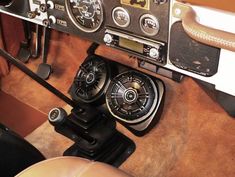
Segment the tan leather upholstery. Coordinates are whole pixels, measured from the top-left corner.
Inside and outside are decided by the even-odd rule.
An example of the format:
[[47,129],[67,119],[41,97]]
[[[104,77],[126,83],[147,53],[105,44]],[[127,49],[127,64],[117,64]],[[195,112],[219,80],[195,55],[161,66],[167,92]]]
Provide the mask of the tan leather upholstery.
[[125,173],[120,170],[109,165],[97,162],[93,162],[88,160],[76,157],[60,157],[52,159],[51,159],[40,162],[26,169],[17,175],[16,177],[132,177]]
[[235,12],[235,1],[233,0],[176,0],[178,1],[188,3],[195,4],[193,5],[205,6],[219,9],[228,11]]
[[235,34],[216,29],[211,28],[203,25],[197,22],[197,17],[195,12],[189,5],[181,3],[175,3],[173,7],[173,13],[174,17],[179,18],[182,20],[182,24],[185,31],[189,36],[198,41],[212,46],[229,50],[234,51],[235,51]]

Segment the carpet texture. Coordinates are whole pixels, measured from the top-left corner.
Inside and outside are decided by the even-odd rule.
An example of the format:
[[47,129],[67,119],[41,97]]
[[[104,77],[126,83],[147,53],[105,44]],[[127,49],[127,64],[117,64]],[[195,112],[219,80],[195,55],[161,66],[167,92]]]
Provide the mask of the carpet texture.
[[44,123],[47,119],[47,115],[39,111],[24,103],[23,103],[12,96],[4,93],[5,92],[0,91],[0,122],[17,133],[23,137],[29,134],[38,127]]
[[[215,102],[190,78],[185,78],[180,84],[174,82],[169,79],[158,76],[166,83],[166,99],[163,114],[159,123],[150,133],[140,138],[133,135],[119,124],[118,129],[135,141],[137,148],[135,153],[120,167],[125,171],[137,177],[206,177],[210,176],[217,177],[235,177],[234,161],[235,153],[235,120],[228,116],[222,108]],[[58,33],[54,33],[50,48],[49,61],[54,68],[54,72],[49,82],[64,93],[66,93],[76,72],[86,55],[86,50],[90,43],[74,37]],[[8,93],[46,113],[53,107],[58,106],[64,106],[66,104],[36,84],[30,79],[15,68],[12,68],[11,74],[3,79],[3,90]],[[45,123],[26,138],[43,152],[47,157],[58,156],[72,143],[70,141],[55,133],[49,124]],[[124,53],[109,49],[103,46],[96,52],[121,63],[127,64],[132,67],[136,67],[137,63],[134,59],[130,59]],[[34,72],[40,60],[31,61],[27,66],[34,70]]]
[[[65,94],[67,94],[68,89],[73,80],[78,68],[82,61],[80,58],[86,58],[86,49],[90,43],[77,39],[72,40],[71,36],[67,38],[65,44],[62,37],[66,38],[66,34],[53,33],[51,44],[51,46],[48,58],[48,63],[52,65],[53,71],[52,77],[47,81],[51,84]],[[66,104],[44,88],[13,66],[11,66],[11,74],[6,77],[2,78],[2,89],[7,93],[13,95],[24,102],[29,103],[34,107],[36,107],[41,111],[48,113],[52,108],[57,106],[62,107]],[[26,66],[30,68],[32,71],[36,72],[39,64],[42,63],[42,59],[40,58],[36,60],[30,60]],[[82,50],[76,50],[78,45]]]

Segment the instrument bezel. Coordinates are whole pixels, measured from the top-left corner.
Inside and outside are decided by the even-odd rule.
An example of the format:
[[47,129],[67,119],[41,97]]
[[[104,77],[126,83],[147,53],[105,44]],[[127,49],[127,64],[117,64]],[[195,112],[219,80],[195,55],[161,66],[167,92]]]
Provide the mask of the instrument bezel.
[[79,29],[84,32],[89,33],[93,33],[99,30],[103,23],[104,19],[104,12],[102,0],[96,0],[98,1],[101,8],[100,11],[101,9],[101,18],[99,24],[96,28],[87,28],[78,23],[78,22],[74,16],[71,9],[70,4],[70,0],[65,0],[65,4],[66,10],[68,13],[68,15],[73,24]]

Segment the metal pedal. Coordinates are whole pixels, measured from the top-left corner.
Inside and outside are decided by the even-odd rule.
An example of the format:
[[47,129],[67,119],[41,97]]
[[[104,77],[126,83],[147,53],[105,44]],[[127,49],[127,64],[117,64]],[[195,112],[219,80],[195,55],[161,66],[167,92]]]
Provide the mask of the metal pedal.
[[51,73],[52,73],[52,69],[51,65],[47,64],[47,58],[49,46],[50,36],[50,29],[46,27],[44,27],[43,30],[43,39],[42,56],[43,62],[39,65],[37,71],[37,75],[43,79],[46,80],[49,78]]
[[52,68],[51,65],[49,65],[45,63],[41,63],[38,67],[37,71],[37,75],[42,78],[42,79],[47,80],[52,72]]

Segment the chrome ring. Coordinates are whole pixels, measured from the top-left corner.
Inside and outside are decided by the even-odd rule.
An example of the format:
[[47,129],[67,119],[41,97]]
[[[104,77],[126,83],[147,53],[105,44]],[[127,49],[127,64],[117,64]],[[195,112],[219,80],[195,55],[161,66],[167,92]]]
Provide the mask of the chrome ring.
[[[131,19],[130,21],[130,16],[126,9],[125,9],[121,7],[117,7],[113,9],[112,14],[112,18],[115,24],[120,27],[125,27],[129,26]],[[128,18],[128,22],[124,25],[120,25],[115,19],[115,11],[118,11],[116,10],[120,10],[125,13],[125,14]]]

